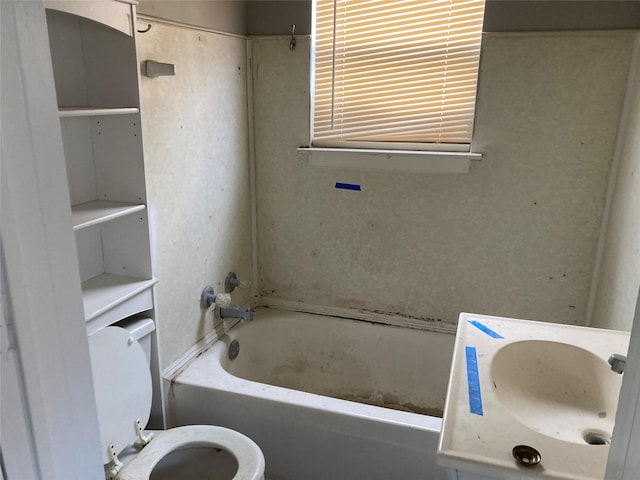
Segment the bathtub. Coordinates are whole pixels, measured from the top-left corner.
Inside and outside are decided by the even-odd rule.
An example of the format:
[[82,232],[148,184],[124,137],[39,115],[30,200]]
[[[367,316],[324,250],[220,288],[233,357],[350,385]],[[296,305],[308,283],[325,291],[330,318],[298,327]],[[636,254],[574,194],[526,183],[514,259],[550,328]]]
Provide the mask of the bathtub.
[[[454,341],[454,335],[267,308],[256,310],[253,322],[237,325],[172,379],[169,394],[169,418],[173,425],[202,424],[220,425],[242,432],[258,443],[265,455],[267,480],[389,480],[400,479],[447,480],[446,471],[435,463],[437,445]],[[233,361],[228,358],[229,347],[235,339],[239,344],[239,355]]]

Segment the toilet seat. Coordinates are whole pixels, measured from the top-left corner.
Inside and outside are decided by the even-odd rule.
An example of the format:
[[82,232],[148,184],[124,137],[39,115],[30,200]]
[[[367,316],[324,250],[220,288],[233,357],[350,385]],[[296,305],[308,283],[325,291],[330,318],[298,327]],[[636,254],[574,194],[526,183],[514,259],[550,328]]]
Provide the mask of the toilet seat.
[[264,457],[260,449],[252,440],[236,431],[222,427],[202,425],[194,425],[190,426],[177,427],[158,433],[131,462],[122,469],[115,480],[147,480],[155,467],[166,455],[181,448],[202,446],[222,449],[234,456],[238,464],[238,470],[232,480],[262,480],[265,466]]
[[140,428],[145,428],[150,415],[152,399],[152,383],[150,369],[143,349],[127,330],[119,327],[109,326],[89,336],[89,346],[99,427],[103,464],[108,464],[112,459],[109,452],[113,449],[117,455],[127,446],[133,443],[136,438],[136,421],[140,421]]

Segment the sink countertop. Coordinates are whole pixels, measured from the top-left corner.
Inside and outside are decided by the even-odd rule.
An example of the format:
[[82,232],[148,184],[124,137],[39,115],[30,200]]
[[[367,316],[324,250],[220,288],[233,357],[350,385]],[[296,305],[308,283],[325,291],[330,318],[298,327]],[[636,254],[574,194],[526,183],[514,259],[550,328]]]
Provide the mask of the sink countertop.
[[[612,353],[627,354],[630,333],[617,331],[462,313],[459,320],[438,454],[438,464],[456,469],[502,479],[517,480],[530,479],[603,480],[610,445],[590,445],[583,437],[590,432],[608,441],[612,431],[622,376],[611,371],[607,360]],[[540,451],[542,461],[537,466],[525,466],[517,463],[511,453],[515,445],[528,445]]]

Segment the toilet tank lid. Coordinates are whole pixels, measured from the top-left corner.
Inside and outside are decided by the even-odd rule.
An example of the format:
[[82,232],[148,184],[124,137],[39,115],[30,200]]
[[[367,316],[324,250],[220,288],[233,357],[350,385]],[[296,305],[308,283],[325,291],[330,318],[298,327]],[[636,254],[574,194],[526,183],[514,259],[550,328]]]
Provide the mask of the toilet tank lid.
[[116,325],[129,331],[132,337],[139,341],[141,339],[155,330],[155,325],[153,319],[146,317],[134,317],[119,321]]

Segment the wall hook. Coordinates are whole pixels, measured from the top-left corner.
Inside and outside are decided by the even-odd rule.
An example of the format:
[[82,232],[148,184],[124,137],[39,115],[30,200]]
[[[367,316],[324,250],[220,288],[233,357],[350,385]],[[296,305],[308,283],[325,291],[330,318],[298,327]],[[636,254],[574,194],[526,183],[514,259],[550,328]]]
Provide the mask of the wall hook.
[[147,24],[147,28],[145,29],[138,29],[137,32],[140,33],[145,33],[149,31],[152,27],[152,25],[151,24]]
[[291,37],[289,45],[289,50],[291,51],[295,50],[297,41],[295,37],[295,30],[296,26],[294,23],[292,26],[291,33]]

